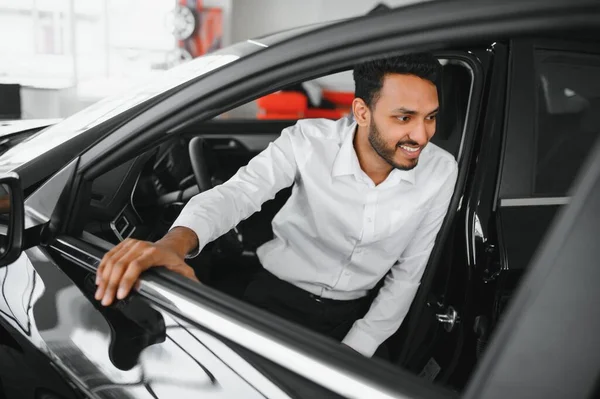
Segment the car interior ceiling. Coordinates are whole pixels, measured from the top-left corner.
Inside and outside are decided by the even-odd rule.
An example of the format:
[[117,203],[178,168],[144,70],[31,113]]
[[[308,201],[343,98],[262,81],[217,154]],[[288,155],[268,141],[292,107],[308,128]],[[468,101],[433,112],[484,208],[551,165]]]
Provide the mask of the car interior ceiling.
[[[165,234],[187,201],[201,191],[197,183],[200,175],[204,190],[227,180],[279,135],[283,127],[292,125],[296,121],[238,121],[214,120],[192,126],[182,134],[96,178],[89,187],[90,202],[82,239],[105,249],[127,237],[155,241]],[[201,281],[238,298],[252,274],[260,267],[255,255],[256,249],[272,238],[271,221],[291,194],[291,187],[278,193],[274,199],[265,203],[260,211],[240,223],[236,230],[208,245],[199,256],[189,261]],[[441,107],[436,134],[432,141],[455,156],[459,155],[471,87],[471,72],[465,65],[458,62],[447,62],[443,67],[440,101]]]

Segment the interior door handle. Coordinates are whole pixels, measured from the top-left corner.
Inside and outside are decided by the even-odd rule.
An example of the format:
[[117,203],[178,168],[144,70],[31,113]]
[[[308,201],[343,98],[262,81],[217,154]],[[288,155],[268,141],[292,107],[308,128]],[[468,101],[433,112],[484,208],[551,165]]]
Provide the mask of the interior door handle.
[[445,314],[436,314],[436,320],[441,323],[444,324],[444,328],[447,332],[451,332],[456,324],[460,323],[460,318],[456,310],[451,306],[449,306]]

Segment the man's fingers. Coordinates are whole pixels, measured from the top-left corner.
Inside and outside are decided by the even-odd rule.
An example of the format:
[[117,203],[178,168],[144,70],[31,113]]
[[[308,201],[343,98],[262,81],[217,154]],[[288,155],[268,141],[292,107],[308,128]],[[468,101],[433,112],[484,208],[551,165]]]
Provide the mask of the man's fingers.
[[96,285],[100,284],[102,281],[103,272],[104,273],[108,263],[116,257],[120,253],[125,249],[126,249],[133,244],[132,241],[134,240],[126,239],[114,247],[104,255],[97,269],[96,274]]
[[101,300],[105,293],[108,280],[112,272],[113,267],[121,258],[127,254],[130,248],[134,246],[137,242],[134,240],[127,239],[116,246],[104,256],[97,270],[96,283],[98,287],[95,294],[95,300]]
[[139,242],[128,248],[128,252],[121,255],[119,260],[113,264],[110,275],[106,278],[104,296],[103,294],[102,304],[106,306],[110,305],[113,301],[122,278],[127,269],[129,268],[131,263],[137,260],[144,255],[147,250],[145,249],[146,245],[141,242]]
[[145,254],[131,263],[123,275],[120,281],[118,288],[117,295],[117,299],[122,299],[126,297],[129,293],[134,285],[136,285],[142,272],[143,272],[153,265],[152,260],[152,256],[147,253]]
[[99,284],[101,280],[101,276],[103,271],[106,266],[107,261],[118,251],[122,248],[123,242],[122,242],[115,246],[103,256],[99,265],[96,272],[96,280],[95,282],[97,286]]
[[102,282],[106,283],[110,277],[112,273],[112,269],[116,263],[120,261],[123,257],[127,255],[132,248],[136,246],[139,242],[135,240],[128,239],[119,244],[120,248],[114,252],[111,256],[107,258],[107,261],[100,275],[101,284]]
[[139,280],[140,275],[149,268],[155,266],[164,266],[173,271],[192,279],[197,280],[193,271],[177,253],[173,252],[170,248],[139,240],[126,240],[115,247],[104,256],[98,268],[96,281],[98,286],[95,296],[96,300],[101,300],[103,306],[109,306],[116,298],[121,299],[126,297]]

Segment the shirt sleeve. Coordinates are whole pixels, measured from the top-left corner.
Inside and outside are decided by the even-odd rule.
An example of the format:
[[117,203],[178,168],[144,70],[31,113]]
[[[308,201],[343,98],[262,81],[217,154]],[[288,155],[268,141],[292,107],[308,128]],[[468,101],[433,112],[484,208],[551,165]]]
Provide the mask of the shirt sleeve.
[[186,227],[195,232],[198,238],[199,246],[187,256],[193,257],[199,254],[204,246],[230,230],[243,220],[260,210],[263,203],[273,198],[280,190],[293,184],[297,171],[297,166],[292,138],[301,134],[301,127],[297,124],[283,130],[281,136],[271,143],[266,149],[256,156],[245,166],[239,169],[237,173],[225,183],[197,195],[189,201],[171,227]]
[[435,239],[445,218],[457,178],[457,165],[454,161],[450,174],[440,189],[425,218],[400,258],[392,267],[385,279],[383,285],[364,318],[357,320],[342,342],[367,357],[371,357],[380,345],[398,329],[407,314],[418,289],[420,281],[435,243]]

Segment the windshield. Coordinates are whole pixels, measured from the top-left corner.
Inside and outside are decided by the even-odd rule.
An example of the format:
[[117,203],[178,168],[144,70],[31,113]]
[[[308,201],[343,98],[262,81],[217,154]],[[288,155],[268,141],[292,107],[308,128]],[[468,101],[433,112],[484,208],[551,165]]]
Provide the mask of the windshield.
[[[240,58],[239,55],[229,54],[218,54],[217,53],[198,58],[160,74],[158,79],[154,76],[151,81],[140,85],[123,93],[106,98],[67,118],[61,122],[42,131],[11,151],[7,152],[0,160],[0,165],[7,163],[16,164],[27,161],[64,142],[80,133],[93,127],[136,106],[184,83],[234,61]],[[25,152],[23,145],[28,147]]]

